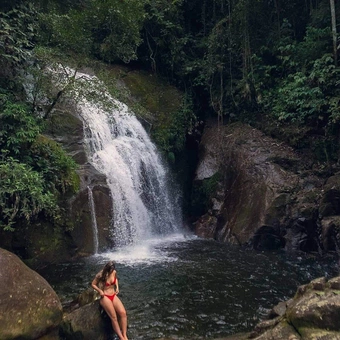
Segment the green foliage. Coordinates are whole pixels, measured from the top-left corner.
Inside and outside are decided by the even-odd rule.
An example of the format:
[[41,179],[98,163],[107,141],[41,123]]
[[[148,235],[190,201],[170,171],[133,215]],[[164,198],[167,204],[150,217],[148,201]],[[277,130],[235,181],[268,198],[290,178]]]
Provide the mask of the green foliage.
[[183,0],[172,1],[160,0],[145,0],[145,9],[146,15],[144,23],[143,32],[144,43],[141,49],[139,55],[142,60],[150,63],[153,70],[158,73],[167,75],[170,79],[180,71],[182,63],[189,59],[185,52],[190,45],[190,36],[184,35],[184,20],[182,7],[184,2]]
[[15,77],[19,70],[26,66],[26,62],[30,59],[30,51],[33,46],[36,32],[36,12],[33,6],[29,2],[24,4],[20,4],[15,7],[7,8],[9,10],[5,12],[0,12],[0,62],[2,66],[1,74],[4,74],[6,79],[12,79]]
[[58,207],[54,195],[45,188],[42,176],[27,165],[23,164],[12,158],[9,158],[4,161],[0,161],[0,227],[9,231],[13,231],[16,223],[21,220],[29,221],[33,218],[38,216],[42,212],[51,217],[56,217],[58,214]]
[[178,111],[172,114],[171,117],[168,117],[168,121],[163,126],[159,126],[156,130],[151,133],[155,142],[166,155],[167,153],[168,159],[171,163],[175,161],[175,155],[179,153],[183,150],[185,146],[186,136],[187,133],[191,133],[193,129],[196,122],[196,118],[193,112],[192,103],[191,97],[187,96],[183,99],[181,107]]
[[85,55],[94,55],[105,60],[110,62],[120,60],[127,62],[136,58],[136,49],[141,42],[140,35],[140,31],[144,16],[143,2],[136,0],[123,1],[117,0],[106,1],[102,0],[86,0],[81,7],[71,8],[66,12],[58,7],[51,6],[47,12],[40,12],[39,16],[40,30],[40,42],[45,45],[57,47]]
[[39,39],[42,44],[55,47],[69,51],[75,51],[80,54],[89,54],[91,49],[91,39],[90,32],[84,29],[85,23],[85,18],[83,12],[71,11],[66,14],[60,14],[53,11],[46,13],[39,13],[40,35]]
[[279,121],[284,120],[299,123],[297,124],[306,123],[311,124],[321,120],[328,122],[328,119],[335,122],[339,111],[336,104],[339,97],[339,89],[335,88],[339,73],[339,69],[334,66],[334,62],[331,55],[326,54],[313,62],[310,70],[305,72],[298,72],[288,75],[275,89],[268,91],[266,100],[267,100],[266,106],[267,110],[271,110],[273,114]]
[[136,58],[136,49],[141,42],[140,35],[140,31],[144,16],[144,5],[143,1],[137,0],[122,1],[118,0],[104,1],[91,0],[87,12],[88,21],[91,23],[90,30],[91,28],[94,45],[94,52],[99,54],[104,60],[113,61],[117,58],[127,62]]
[[276,47],[272,52],[276,53],[278,61],[281,61],[275,66],[280,67],[281,74],[287,75],[303,70],[308,70],[316,59],[320,58],[328,51],[330,51],[330,27],[322,28],[318,28],[311,26],[307,26],[305,36],[301,42],[297,41],[292,35],[293,33],[288,22],[284,21],[282,28],[282,35]]
[[8,156],[12,156],[17,158],[27,150],[39,134],[40,128],[37,120],[28,110],[26,104],[11,102],[6,94],[0,94],[0,146],[2,153]]
[[298,43],[295,55],[296,63],[300,64],[307,65],[322,57],[325,53],[325,52],[330,51],[330,41],[331,32],[330,27],[320,28],[315,27],[308,25],[306,29],[306,33],[304,38],[302,42]]
[[210,208],[212,203],[212,199],[216,193],[219,183],[221,179],[221,174],[218,172],[211,177],[195,183],[192,190],[191,199],[191,213],[195,216],[199,216],[205,214]]
[[31,148],[30,147],[31,160],[30,160],[32,167],[42,175],[49,188],[53,192],[59,192],[63,194],[67,192],[74,194],[79,188],[79,178],[75,171],[77,169],[77,165],[71,157],[67,155],[60,145],[44,136],[40,135],[35,141]]
[[276,96],[272,99],[270,104],[268,104],[268,109],[272,106],[272,112],[278,120],[289,120],[293,122],[297,122],[302,123],[312,118],[317,118],[325,103],[323,95],[319,87],[311,87],[308,83],[308,77],[300,72],[288,77],[286,81],[282,83],[277,92]]
[[79,187],[79,179],[76,173],[76,164],[57,143],[41,135],[41,119],[37,119],[25,104],[16,101],[6,93],[1,93],[0,98],[0,145],[2,156],[0,163],[0,219],[2,223],[1,227],[7,230],[13,230],[14,226],[22,220],[28,221],[43,212],[46,217],[51,218],[55,221],[59,218],[59,211],[58,200],[64,193],[74,193]]

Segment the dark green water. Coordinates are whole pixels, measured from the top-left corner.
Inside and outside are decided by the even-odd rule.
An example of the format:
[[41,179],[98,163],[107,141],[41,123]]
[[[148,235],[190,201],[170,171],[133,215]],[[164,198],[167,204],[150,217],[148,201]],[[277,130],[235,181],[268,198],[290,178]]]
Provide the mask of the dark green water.
[[120,297],[127,309],[129,321],[129,339],[134,340],[143,339],[148,340],[166,337],[173,339],[212,339],[240,332],[251,330],[256,323],[266,315],[271,308],[280,301],[291,298],[299,285],[321,276],[333,277],[339,274],[338,261],[333,258],[321,258],[303,255],[289,256],[283,253],[257,252],[211,241],[194,238],[171,237],[166,240],[155,240],[139,246],[122,249],[121,251],[93,256],[74,263],[67,263],[49,267],[40,273],[53,286],[65,307],[77,295],[88,288],[93,277],[109,259],[115,260],[120,282]]

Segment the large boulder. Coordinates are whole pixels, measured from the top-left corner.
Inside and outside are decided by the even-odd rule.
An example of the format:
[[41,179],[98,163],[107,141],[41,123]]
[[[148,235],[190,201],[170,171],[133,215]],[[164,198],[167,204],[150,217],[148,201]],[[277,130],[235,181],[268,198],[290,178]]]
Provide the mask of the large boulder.
[[34,339],[55,340],[59,339],[58,333],[63,311],[61,303],[58,297],[52,288],[45,279],[25,265],[17,256],[5,250],[0,248],[0,340],[25,339],[29,340]]
[[340,205],[340,175],[334,176],[324,185],[325,180],[314,171],[310,162],[304,159],[288,146],[245,124],[237,123],[224,126],[219,126],[213,122],[208,122],[205,127],[201,142],[199,160],[194,183],[194,188],[200,197],[196,197],[196,201],[206,200],[204,208],[200,207],[194,228],[199,236],[213,238],[219,241],[242,245],[246,244],[258,249],[278,249],[310,251],[335,251],[340,243],[339,225]]
[[61,325],[61,334],[64,340],[73,340],[77,339],[82,340],[107,340],[112,338],[112,334],[113,332],[110,320],[100,306],[98,300],[97,300],[74,310],[70,313],[64,316],[63,321]]
[[65,312],[63,320],[60,329],[60,333],[63,339],[68,340],[72,340],[76,339],[83,340],[90,340],[94,339],[99,340],[106,340],[110,339],[113,332],[110,319],[102,308],[99,303],[99,294],[91,288],[89,288],[80,294],[70,305]]

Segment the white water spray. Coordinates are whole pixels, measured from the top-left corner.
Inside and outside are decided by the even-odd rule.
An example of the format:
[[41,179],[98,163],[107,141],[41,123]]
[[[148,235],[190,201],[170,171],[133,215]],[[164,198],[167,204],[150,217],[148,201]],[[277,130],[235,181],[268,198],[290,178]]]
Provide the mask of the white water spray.
[[[128,107],[115,99],[105,92],[104,94],[111,104],[109,111],[105,110],[103,105],[97,105],[84,98],[77,104],[80,115],[84,121],[84,133],[90,163],[100,172],[106,175],[107,181],[111,191],[113,202],[113,219],[111,228],[113,241],[118,246],[140,243],[151,238],[173,234],[180,230],[181,219],[180,208],[173,202],[168,189],[167,174],[155,147],[141,124],[133,113],[129,112]],[[89,79],[89,75],[79,74],[76,76]]]

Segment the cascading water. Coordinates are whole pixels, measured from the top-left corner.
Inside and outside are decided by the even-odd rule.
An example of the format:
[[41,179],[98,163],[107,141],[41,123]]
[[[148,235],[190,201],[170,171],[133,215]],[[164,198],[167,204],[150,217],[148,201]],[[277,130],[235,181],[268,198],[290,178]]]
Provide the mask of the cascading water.
[[94,202],[92,189],[89,186],[87,187],[88,191],[88,196],[90,208],[92,224],[93,232],[93,233],[94,253],[97,254],[98,252],[99,245],[98,234],[97,222],[96,219],[95,206]]
[[[84,98],[77,104],[80,115],[84,122],[84,134],[90,163],[100,172],[106,175],[113,199],[113,222],[111,228],[114,243],[118,246],[133,244],[161,235],[167,235],[179,231],[181,222],[180,209],[172,198],[169,192],[167,172],[164,167],[155,147],[142,125],[126,105],[112,98],[109,94],[105,92],[105,97],[109,104],[109,110]],[[89,79],[89,76],[79,73],[76,77]]]

